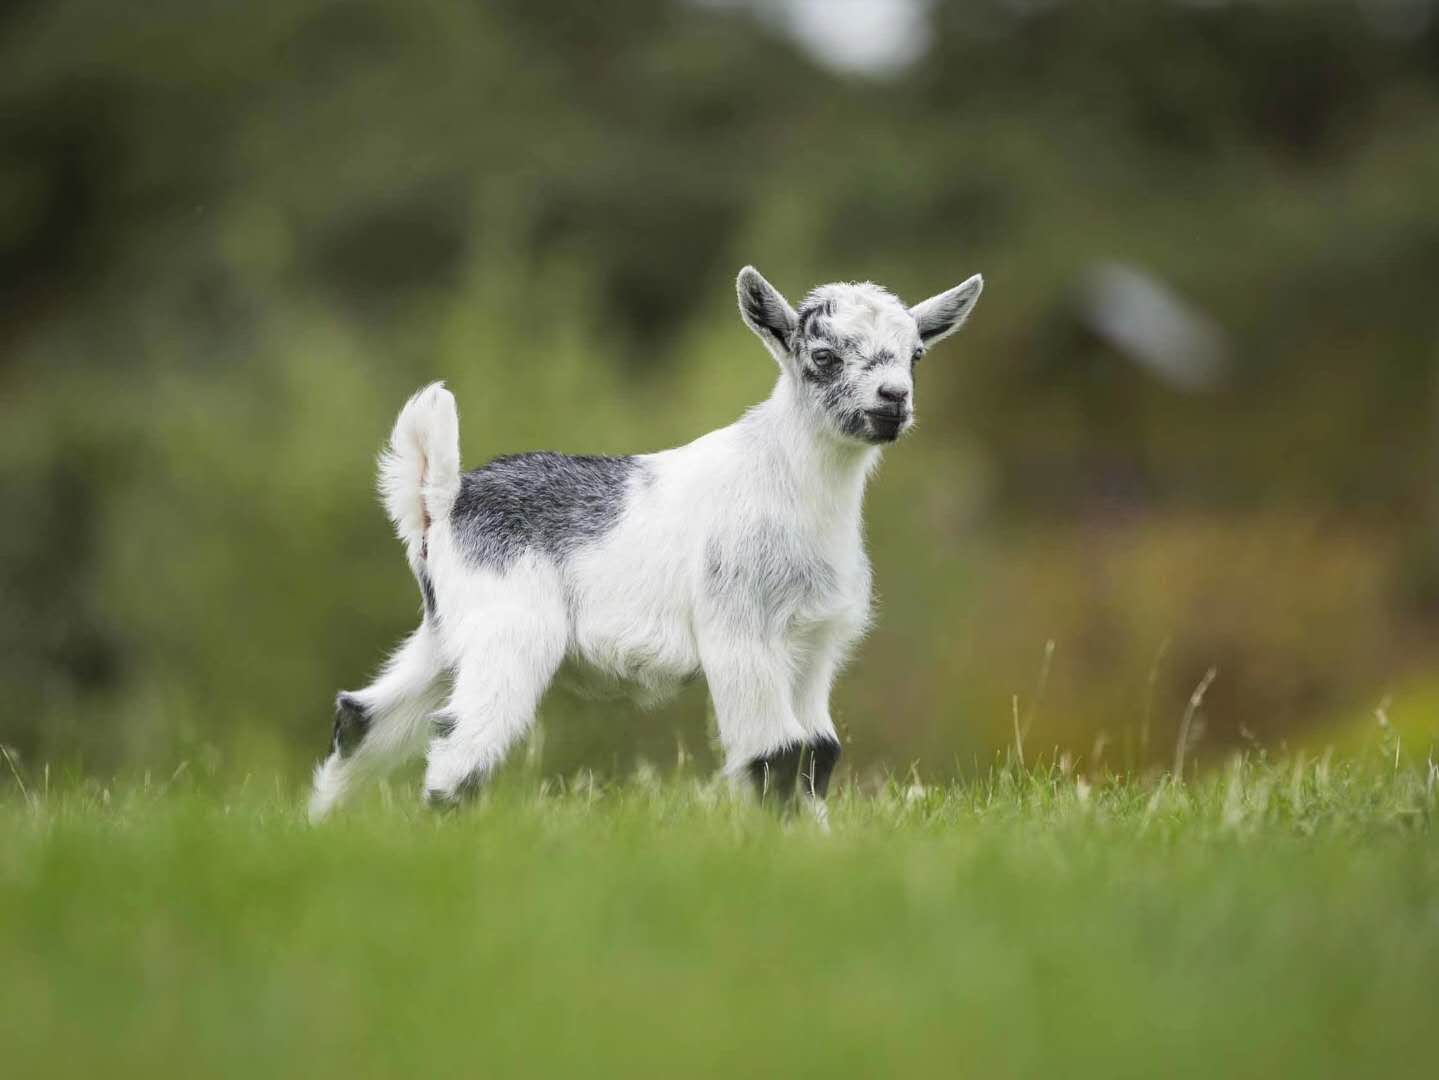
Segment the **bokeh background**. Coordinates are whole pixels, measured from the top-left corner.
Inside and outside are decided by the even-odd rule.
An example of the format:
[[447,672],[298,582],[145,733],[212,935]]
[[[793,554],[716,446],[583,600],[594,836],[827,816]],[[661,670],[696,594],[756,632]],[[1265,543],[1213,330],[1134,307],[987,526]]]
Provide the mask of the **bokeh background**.
[[[775,368],[734,313],[733,273],[750,261],[793,296],[826,279],[876,279],[914,301],[982,270],[988,287],[971,325],[920,369],[920,429],[887,457],[867,505],[880,619],[835,698],[852,768],[947,777],[985,767],[1021,728],[1028,748],[1116,769],[1170,764],[1189,695],[1214,670],[1185,752],[1201,764],[1236,748],[1342,748],[1368,735],[1378,711],[1418,749],[1439,729],[1439,13],[1431,1],[1003,0],[288,0],[31,1],[0,11],[0,740],[26,760],[94,770],[190,763],[301,772],[326,745],[333,691],[356,685],[415,620],[416,590],[373,494],[373,458],[406,394],[440,376],[458,393],[466,465],[521,448],[624,453],[673,445],[725,423],[769,391]],[[656,713],[553,700],[535,754],[551,772],[713,762],[702,687]]]

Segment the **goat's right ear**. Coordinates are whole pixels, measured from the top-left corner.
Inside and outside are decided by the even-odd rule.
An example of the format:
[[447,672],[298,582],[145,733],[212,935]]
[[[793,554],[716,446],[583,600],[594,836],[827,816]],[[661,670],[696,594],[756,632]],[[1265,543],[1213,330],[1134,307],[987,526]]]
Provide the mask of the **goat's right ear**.
[[752,266],[745,266],[738,275],[737,290],[740,311],[745,322],[756,334],[777,360],[783,364],[789,356],[789,345],[798,321],[797,314],[782,294],[776,289]]

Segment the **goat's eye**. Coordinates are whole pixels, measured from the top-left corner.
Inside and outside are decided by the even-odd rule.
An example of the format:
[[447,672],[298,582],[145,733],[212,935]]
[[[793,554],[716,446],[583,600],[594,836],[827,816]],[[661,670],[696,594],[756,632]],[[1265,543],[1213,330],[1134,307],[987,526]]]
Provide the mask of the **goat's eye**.
[[917,363],[921,360],[924,355],[924,349],[921,347],[917,347],[912,354],[911,360],[912,364]]
[[811,353],[811,357],[813,361],[818,367],[827,369],[832,367],[838,363],[839,357],[832,349],[815,349]]

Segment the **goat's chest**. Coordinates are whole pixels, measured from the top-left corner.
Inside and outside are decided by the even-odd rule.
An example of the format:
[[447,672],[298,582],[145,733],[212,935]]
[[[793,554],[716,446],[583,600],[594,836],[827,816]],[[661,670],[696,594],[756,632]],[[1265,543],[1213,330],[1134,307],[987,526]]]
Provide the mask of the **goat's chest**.
[[773,629],[820,623],[845,616],[868,603],[869,569],[858,536],[828,535],[791,528],[771,520],[761,520],[746,527],[736,527],[712,538],[705,551],[704,587],[708,599],[720,609],[747,622],[760,622]]

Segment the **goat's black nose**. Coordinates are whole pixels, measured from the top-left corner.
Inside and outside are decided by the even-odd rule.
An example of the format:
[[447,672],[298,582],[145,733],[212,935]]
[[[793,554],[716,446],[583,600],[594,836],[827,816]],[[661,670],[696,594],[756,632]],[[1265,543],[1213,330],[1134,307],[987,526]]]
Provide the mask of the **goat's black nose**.
[[877,394],[882,400],[897,405],[903,405],[908,401],[909,391],[907,387],[889,384],[885,384],[878,387]]

